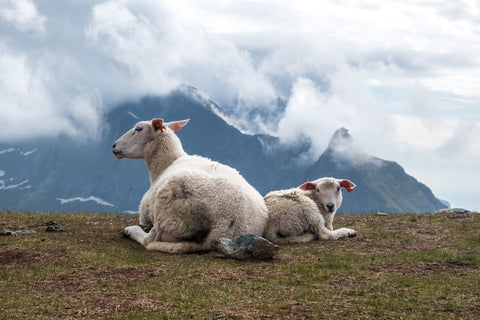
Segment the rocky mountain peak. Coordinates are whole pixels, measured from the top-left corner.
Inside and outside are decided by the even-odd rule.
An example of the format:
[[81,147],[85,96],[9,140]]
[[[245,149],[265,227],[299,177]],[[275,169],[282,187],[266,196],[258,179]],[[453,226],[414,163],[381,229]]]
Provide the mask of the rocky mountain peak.
[[330,140],[328,146],[329,149],[336,150],[340,147],[348,147],[352,145],[353,143],[353,139],[349,132],[349,130],[343,127],[337,129]]

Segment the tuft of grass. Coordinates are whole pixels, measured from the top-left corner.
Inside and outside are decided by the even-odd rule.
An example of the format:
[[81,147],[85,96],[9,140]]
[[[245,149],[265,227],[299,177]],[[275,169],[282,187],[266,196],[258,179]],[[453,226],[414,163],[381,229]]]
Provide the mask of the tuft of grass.
[[[448,214],[336,216],[335,226],[354,228],[359,235],[355,238],[332,241],[317,241],[306,244],[282,246],[273,261],[243,262],[226,259],[215,253],[174,255],[148,251],[136,243],[121,237],[119,231],[138,222],[136,216],[104,214],[34,214],[14,212],[0,212],[0,230],[34,229],[37,233],[23,236],[0,237],[0,319],[86,319],[353,319],[471,319],[480,317],[480,215],[461,216]],[[45,225],[49,220],[65,226],[66,232],[50,233],[45,231]]]

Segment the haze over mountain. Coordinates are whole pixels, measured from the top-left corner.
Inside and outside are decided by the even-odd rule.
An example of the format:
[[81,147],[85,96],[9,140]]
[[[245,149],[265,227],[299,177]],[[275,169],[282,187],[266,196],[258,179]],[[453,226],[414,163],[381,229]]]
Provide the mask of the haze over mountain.
[[14,144],[0,143],[0,209],[42,212],[102,212],[129,213],[136,212],[142,195],[149,187],[148,173],[142,160],[116,160],[111,153],[111,144],[138,121],[161,117],[167,121],[191,118],[190,123],[178,133],[185,150],[191,154],[199,154],[234,167],[263,195],[272,190],[297,186],[306,181],[325,176],[350,179],[358,185],[353,192],[345,195],[340,211],[347,213],[367,213],[375,211],[398,212],[430,212],[445,207],[433,194],[429,188],[407,174],[398,163],[372,157],[363,152],[345,128],[338,129],[331,139],[328,147],[313,165],[302,160],[310,151],[311,143],[307,137],[289,145],[282,144],[279,138],[266,135],[251,135],[242,133],[219,116],[221,110],[216,104],[200,95],[195,88],[184,86],[168,95],[160,97],[145,97],[138,101],[123,103],[105,115],[105,122],[99,139],[81,140],[77,141],[69,137],[34,139]]

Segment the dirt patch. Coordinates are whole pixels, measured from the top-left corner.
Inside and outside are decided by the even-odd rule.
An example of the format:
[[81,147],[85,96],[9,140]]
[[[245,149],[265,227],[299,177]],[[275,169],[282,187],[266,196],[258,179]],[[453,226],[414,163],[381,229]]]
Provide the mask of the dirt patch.
[[[80,270],[71,275],[61,276],[53,278],[42,279],[30,285],[36,291],[45,292],[49,292],[51,297],[62,297],[68,300],[66,307],[56,310],[55,317],[64,318],[75,317],[92,319],[118,315],[137,310],[150,310],[158,308],[158,301],[154,300],[146,294],[128,290],[126,290],[127,284],[132,281],[137,282],[145,282],[165,271],[162,267],[155,266],[144,268],[107,268],[99,270]],[[115,284],[116,290],[109,287],[113,284]]]
[[9,250],[0,252],[0,265],[13,265],[28,264],[40,261],[46,259],[54,259],[65,255],[63,253],[55,252],[44,252],[27,250],[17,249],[11,249]]
[[165,270],[163,267],[149,267],[147,268],[109,268],[98,270],[93,270],[90,272],[87,270],[75,272],[75,274],[42,280],[34,285],[42,291],[57,292],[79,292],[87,288],[93,283],[116,281],[133,281],[142,282],[157,276]]
[[425,276],[436,274],[446,274],[457,271],[465,271],[472,268],[468,266],[464,265],[454,264],[450,263],[432,262],[418,262],[414,263],[392,262],[385,262],[383,263],[376,263],[370,266],[371,270],[378,273],[396,273],[404,275]]

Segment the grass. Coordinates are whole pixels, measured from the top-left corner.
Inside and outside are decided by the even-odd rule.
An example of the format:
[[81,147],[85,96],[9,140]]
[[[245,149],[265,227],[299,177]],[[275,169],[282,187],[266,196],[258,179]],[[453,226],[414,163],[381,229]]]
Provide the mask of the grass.
[[[480,319],[480,215],[431,214],[378,216],[374,215],[347,216],[339,214],[335,219],[335,227],[350,227],[358,232],[358,237],[336,241],[318,241],[307,244],[282,246],[273,261],[243,262],[221,258],[217,253],[174,255],[146,251],[139,245],[120,236],[119,232],[123,227],[137,223],[137,216],[102,214],[32,214],[0,211],[0,228],[13,230],[32,229],[38,231],[31,235],[0,237],[0,319],[290,319]],[[52,233],[45,231],[45,223],[53,221],[66,227],[66,232]]]

